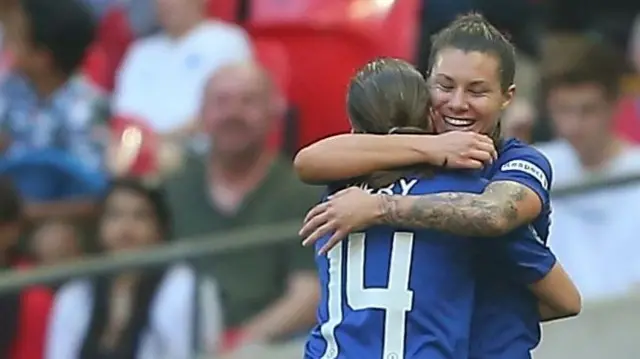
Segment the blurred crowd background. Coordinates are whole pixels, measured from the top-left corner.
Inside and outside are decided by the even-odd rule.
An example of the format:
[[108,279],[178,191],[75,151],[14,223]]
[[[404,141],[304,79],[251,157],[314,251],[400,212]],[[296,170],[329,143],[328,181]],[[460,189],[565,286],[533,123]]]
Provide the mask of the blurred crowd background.
[[[550,159],[554,168],[553,220],[551,246],[583,292],[588,319],[592,304],[597,317],[571,329],[558,329],[544,338],[575,338],[555,341],[583,355],[543,353],[545,358],[587,357],[605,345],[600,341],[611,328],[605,317],[619,318],[616,339],[640,333],[637,309],[616,314],[640,288],[640,181],[614,181],[640,174],[640,2],[623,0],[0,0],[1,41],[0,72],[0,264],[4,269],[1,279],[22,270],[82,262],[88,256],[140,254],[170,243],[226,242],[230,231],[301,220],[308,209],[318,201],[321,189],[300,184],[290,164],[296,150],[318,139],[349,130],[344,109],[346,84],[356,68],[377,55],[406,58],[425,71],[430,36],[463,12],[479,11],[509,36],[518,48],[517,98],[503,116],[505,134],[536,144]],[[318,291],[312,254],[292,232],[277,241],[260,241],[193,261],[178,260],[149,270],[131,270],[85,278],[81,269],[75,277],[54,283],[30,286],[0,295],[0,359],[185,359],[195,357],[194,348],[208,358],[224,356],[289,359],[299,357],[300,341],[314,322]],[[639,358],[638,352],[615,343],[617,359]],[[267,354],[269,350],[290,345],[294,354]],[[612,184],[575,190],[576,185],[595,181]],[[588,333],[576,339],[576,328]]]

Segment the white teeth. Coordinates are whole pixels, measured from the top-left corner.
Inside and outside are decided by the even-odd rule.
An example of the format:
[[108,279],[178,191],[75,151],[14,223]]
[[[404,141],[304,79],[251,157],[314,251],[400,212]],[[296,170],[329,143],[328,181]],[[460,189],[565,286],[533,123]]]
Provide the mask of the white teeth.
[[470,119],[461,119],[448,117],[444,117],[444,120],[449,124],[455,126],[459,126],[461,127],[468,126],[472,125],[475,121]]

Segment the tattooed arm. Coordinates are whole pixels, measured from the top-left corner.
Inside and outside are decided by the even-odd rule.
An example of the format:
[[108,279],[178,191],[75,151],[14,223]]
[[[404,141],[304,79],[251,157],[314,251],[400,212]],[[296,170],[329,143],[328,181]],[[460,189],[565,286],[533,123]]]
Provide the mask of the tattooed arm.
[[509,232],[517,227],[530,222],[540,213],[542,206],[539,196],[532,190],[526,186],[512,181],[497,181],[489,184],[483,193],[479,194],[461,193],[444,193],[416,196],[380,196],[380,204],[378,220],[379,224],[416,228],[430,228],[466,236],[498,236]]

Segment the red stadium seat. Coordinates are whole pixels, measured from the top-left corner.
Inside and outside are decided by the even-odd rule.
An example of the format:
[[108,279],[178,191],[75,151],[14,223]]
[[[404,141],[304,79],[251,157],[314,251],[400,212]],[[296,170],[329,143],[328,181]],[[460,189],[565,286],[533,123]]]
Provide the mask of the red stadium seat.
[[248,29],[256,41],[264,41],[268,40],[280,42],[287,51],[291,68],[291,81],[287,93],[289,100],[298,106],[300,111],[299,146],[305,146],[321,138],[334,134],[348,131],[350,127],[346,119],[345,106],[346,88],[356,69],[376,56],[393,56],[410,58],[414,44],[392,38],[393,34],[384,34],[385,26],[380,23],[378,27],[368,26],[366,22],[350,21],[313,22],[307,20],[299,22],[265,23],[255,22]]
[[290,65],[290,85],[286,91],[291,103],[297,105],[300,111],[299,146],[303,146],[329,135],[350,130],[345,113],[345,95],[348,82],[356,69],[376,56],[390,56],[413,59],[418,21],[419,0],[401,0],[391,1],[384,7],[370,0],[252,0],[251,19],[248,29],[257,42],[268,41],[281,43],[287,53]]
[[281,42],[288,54],[291,66],[291,81],[287,95],[291,102],[299,107],[301,120],[299,132],[299,145],[304,146],[320,138],[333,134],[348,131],[349,127],[345,114],[345,89],[355,69],[379,53],[373,40],[346,28],[334,27],[322,28],[304,24],[286,24],[255,27],[249,29],[256,41],[268,39]]
[[99,86],[108,91],[112,91],[113,89],[116,72],[128,48],[134,37],[125,14],[120,9],[116,8],[106,14],[99,25],[96,40],[90,51],[88,52],[84,67],[84,72]]
[[636,96],[630,96],[621,100],[618,106],[618,108],[614,116],[614,124],[616,133],[627,140],[636,144],[640,143],[640,97]]
[[420,0],[390,0],[386,1],[362,0],[251,0],[250,19],[252,25],[288,22],[306,22],[323,26],[342,26],[346,24],[371,33],[383,47],[384,55],[409,59],[413,59],[416,45],[420,6]]
[[108,56],[103,48],[98,43],[94,43],[87,52],[83,65],[83,72],[94,84],[103,89],[106,90],[105,85],[109,83],[109,78],[110,76],[109,71]]
[[288,93],[291,77],[291,73],[289,58],[287,51],[283,44],[281,42],[270,39],[256,38],[253,43],[258,61],[270,72],[273,77],[273,80],[280,91],[284,94]]
[[250,20],[252,23],[261,22],[271,22],[294,21],[309,18],[313,9],[319,6],[323,3],[332,3],[338,1],[346,1],[344,0],[252,0],[250,10]]
[[419,17],[419,0],[389,0],[384,2],[368,0],[350,0],[346,1],[330,1],[321,3],[317,8],[311,9],[310,13],[312,17],[323,21],[344,22],[362,31],[371,33],[377,40],[382,52],[386,56],[392,56],[412,60],[415,52]]
[[207,7],[207,11],[209,16],[217,18],[224,21],[231,22],[237,22],[237,17],[241,0],[208,0]]
[[269,148],[278,150],[291,157],[294,155],[298,147],[299,127],[299,122],[298,109],[295,103],[291,103],[288,98],[288,94],[290,89],[291,75],[291,66],[286,48],[279,42],[271,40],[259,39],[255,39],[254,44],[257,57],[261,64],[269,71],[283,101],[283,106],[285,110],[284,116],[276,125],[269,141]]

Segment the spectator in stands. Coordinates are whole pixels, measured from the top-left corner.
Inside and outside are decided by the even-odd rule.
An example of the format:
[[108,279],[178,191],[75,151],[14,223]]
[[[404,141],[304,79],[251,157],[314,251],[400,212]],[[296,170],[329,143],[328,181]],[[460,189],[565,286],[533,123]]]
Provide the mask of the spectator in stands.
[[81,255],[80,236],[77,229],[69,222],[62,220],[51,219],[46,221],[38,226],[32,235],[30,245],[32,254],[37,261],[39,265],[50,265],[64,263],[77,258]]
[[[567,61],[564,68],[559,68],[544,77],[548,110],[558,139],[539,147],[552,163],[554,170],[554,184],[558,188],[589,180],[619,176],[631,173],[640,173],[640,149],[619,138],[614,132],[612,117],[619,95],[620,64],[614,53],[600,43],[593,43],[570,55],[576,57],[571,61]],[[637,183],[618,187],[605,187],[590,192],[553,199],[554,215],[551,245],[580,287],[584,297],[590,299],[624,294],[640,281],[640,272],[637,257],[640,246],[638,239],[640,228],[637,214],[640,209],[640,187]]]
[[[210,79],[205,93],[202,114],[205,125],[210,130],[211,144],[210,152],[204,157],[191,157],[186,162],[184,171],[169,181],[168,187],[172,205],[176,214],[176,233],[178,237],[211,236],[209,240],[225,241],[225,237],[216,235],[226,231],[293,220],[301,220],[308,209],[319,200],[320,192],[299,182],[288,161],[267,149],[268,138],[275,121],[283,114],[283,106],[276,96],[268,74],[255,63],[242,63],[221,67]],[[313,252],[301,246],[297,235],[276,243],[271,242],[208,258],[204,269],[216,274],[223,294],[226,325],[230,330],[227,344],[232,346],[235,338],[243,343],[268,342],[289,337],[313,326],[319,288],[314,269]]]
[[[39,359],[43,358],[46,330],[52,299],[51,291],[47,288],[40,286],[23,289],[19,294],[9,293],[0,293],[0,317],[2,321],[0,328],[0,357],[11,359]],[[1,178],[0,183],[0,268],[3,270],[28,268],[31,264],[18,256],[15,249],[20,233],[23,211],[22,202],[16,189],[7,178]]]
[[507,108],[503,116],[502,129],[505,137],[510,137],[517,138],[527,143],[532,143],[533,130],[536,120],[537,115],[533,106],[529,100],[520,97],[515,99],[513,103]]
[[58,217],[89,215],[93,207],[93,195],[102,188],[102,144],[97,138],[100,122],[106,119],[107,103],[100,93],[76,73],[83,59],[85,51],[93,39],[94,25],[92,17],[86,8],[77,0],[19,0],[11,9],[11,13],[5,22],[6,41],[13,60],[13,71],[0,85],[0,121],[3,155],[0,171],[13,177],[28,201],[26,211],[31,219],[54,215]]
[[[89,359],[108,358],[131,359],[180,358],[194,358],[193,339],[194,302],[206,304],[198,314],[202,321],[199,335],[205,342],[207,348],[215,349],[221,321],[214,282],[209,280],[198,282],[193,269],[185,264],[174,264],[165,269],[142,271],[128,271],[111,276],[102,276],[93,280],[79,279],[65,284],[57,293],[50,323],[46,353],[46,359]],[[136,251],[156,246],[169,239],[171,231],[171,217],[162,192],[157,189],[149,189],[136,180],[120,179],[112,184],[103,203],[99,232],[102,247],[106,252],[117,253]],[[203,296],[196,301],[193,295],[197,294]]]
[[198,107],[207,78],[215,70],[226,63],[250,59],[252,50],[247,35],[240,27],[215,20],[206,20],[205,2],[201,0],[157,0],[157,11],[163,31],[157,35],[138,40],[131,46],[117,75],[114,96],[114,110],[116,114],[135,117],[149,122],[156,131],[164,134],[181,136],[193,134],[198,126]]

